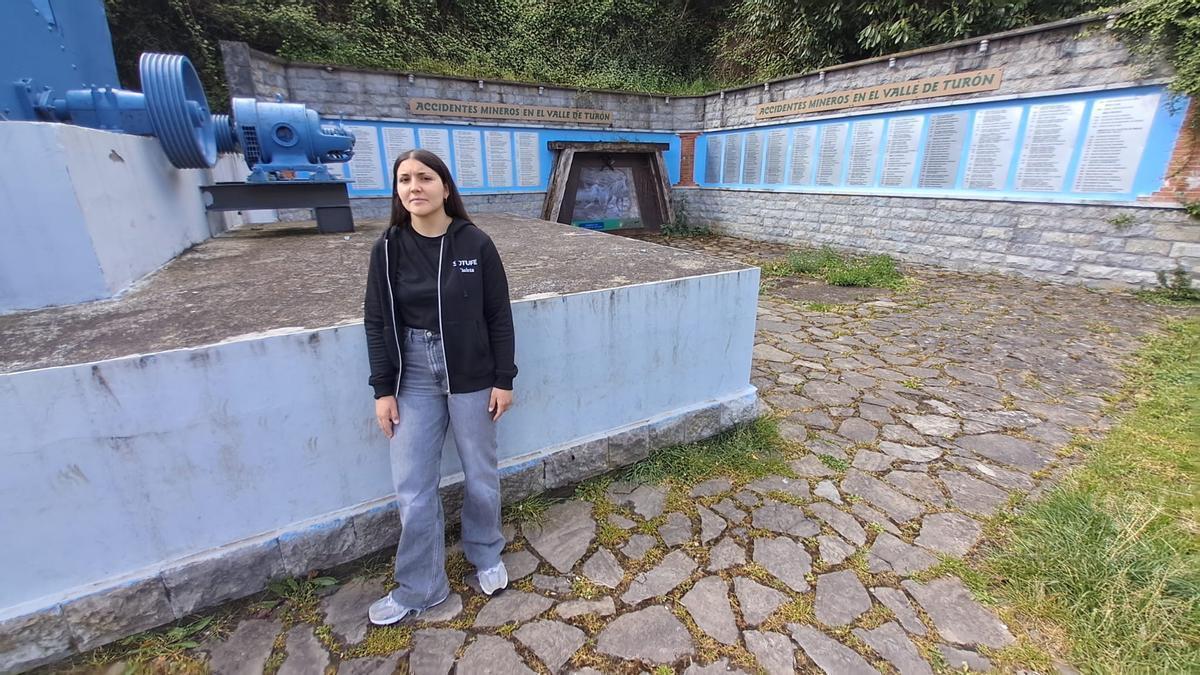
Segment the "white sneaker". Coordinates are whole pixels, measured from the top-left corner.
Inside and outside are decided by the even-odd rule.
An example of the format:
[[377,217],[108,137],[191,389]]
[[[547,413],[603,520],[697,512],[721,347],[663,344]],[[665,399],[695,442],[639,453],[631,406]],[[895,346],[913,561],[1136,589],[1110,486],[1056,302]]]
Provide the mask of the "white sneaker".
[[[374,602],[369,608],[368,616],[371,623],[382,626],[391,625],[407,618],[411,615],[415,617],[423,611],[422,609],[403,606],[394,600],[390,593]],[[429,606],[433,607],[448,599],[449,592],[445,597]]]
[[504,563],[501,561],[495,566],[486,570],[477,571],[477,578],[481,589],[486,595],[490,596],[499,590],[506,588],[508,584],[508,574]]

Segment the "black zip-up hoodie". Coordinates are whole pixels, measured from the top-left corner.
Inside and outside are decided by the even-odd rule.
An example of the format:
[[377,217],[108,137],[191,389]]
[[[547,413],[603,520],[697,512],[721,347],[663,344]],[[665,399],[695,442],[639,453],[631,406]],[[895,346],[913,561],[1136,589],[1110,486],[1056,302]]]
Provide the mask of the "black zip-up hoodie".
[[[515,341],[507,279],[497,249],[487,234],[466,219],[454,218],[443,238],[439,261],[439,290],[438,313],[451,393],[466,393],[492,387],[509,390],[518,371],[514,361]],[[377,398],[396,394],[401,370],[402,336],[393,301],[396,295],[391,286],[399,259],[398,228],[390,226],[375,243],[371,251],[364,305],[364,318],[371,372],[369,380]]]

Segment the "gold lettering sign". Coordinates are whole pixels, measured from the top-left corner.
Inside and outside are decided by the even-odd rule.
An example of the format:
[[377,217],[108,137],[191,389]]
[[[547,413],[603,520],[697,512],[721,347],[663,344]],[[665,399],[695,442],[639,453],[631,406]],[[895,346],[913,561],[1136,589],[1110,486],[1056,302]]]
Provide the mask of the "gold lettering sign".
[[875,105],[899,101],[974,93],[994,90],[1000,87],[1003,69],[995,68],[912,80],[894,84],[887,84],[864,88],[823,93],[803,98],[791,99],[758,105],[756,109],[756,120],[762,120],[851,107]]
[[513,120],[541,123],[552,122],[561,122],[595,124],[612,124],[613,114],[604,110],[534,106],[499,103],[470,102],[451,100],[421,99],[410,99],[409,104],[409,112],[419,115],[434,115],[444,117],[464,117]]

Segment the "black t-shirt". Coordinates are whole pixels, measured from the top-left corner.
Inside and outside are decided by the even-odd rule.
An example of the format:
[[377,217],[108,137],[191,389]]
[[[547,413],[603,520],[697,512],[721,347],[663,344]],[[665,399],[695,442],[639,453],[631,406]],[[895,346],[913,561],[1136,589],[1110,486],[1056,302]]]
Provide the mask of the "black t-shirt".
[[399,247],[399,257],[397,266],[396,293],[397,313],[403,326],[439,332],[437,297],[437,275],[440,249],[444,235],[430,238],[422,235],[409,227],[402,230],[398,239]]

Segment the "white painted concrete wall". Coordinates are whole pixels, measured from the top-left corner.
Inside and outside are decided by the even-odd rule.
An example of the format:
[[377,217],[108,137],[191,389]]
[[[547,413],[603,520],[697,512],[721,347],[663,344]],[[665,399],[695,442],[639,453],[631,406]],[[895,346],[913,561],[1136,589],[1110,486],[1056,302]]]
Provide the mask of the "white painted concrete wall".
[[0,312],[82,302],[112,297],[188,248],[224,228],[222,218],[206,216],[198,186],[210,180],[208,170],[179,170],[170,165],[157,140],[67,125],[35,122],[0,122],[0,148],[7,160],[0,164]]
[[[85,364],[0,375],[0,541],[5,544],[0,560],[0,618],[78,596],[85,586],[154,571],[181,557],[215,551],[218,547],[387,497],[392,492],[386,442],[375,426],[362,325],[356,324],[241,338],[214,345]],[[500,424],[501,456],[509,463],[523,462],[564,443],[712,400],[752,394],[749,383],[758,283],[757,268],[515,303],[517,354],[516,406]],[[457,461],[448,453],[443,475],[457,473]]]

